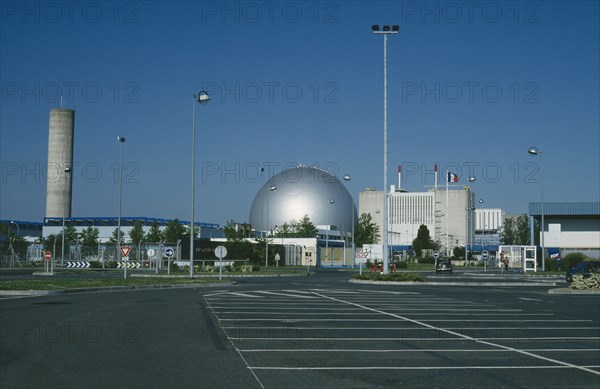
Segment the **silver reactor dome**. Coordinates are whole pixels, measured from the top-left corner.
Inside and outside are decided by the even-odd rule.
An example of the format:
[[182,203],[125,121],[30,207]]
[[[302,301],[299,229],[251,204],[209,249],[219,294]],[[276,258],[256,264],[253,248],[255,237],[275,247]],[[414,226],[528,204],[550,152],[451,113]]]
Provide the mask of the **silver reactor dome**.
[[354,222],[357,222],[356,211],[352,197],[342,183],[333,175],[329,172],[315,168],[300,165],[300,166],[282,172],[274,176],[265,183],[256,196],[251,206],[249,222],[256,231],[266,231],[294,220],[298,221],[307,214],[314,225],[332,225],[336,230],[352,231],[352,221],[354,212]]

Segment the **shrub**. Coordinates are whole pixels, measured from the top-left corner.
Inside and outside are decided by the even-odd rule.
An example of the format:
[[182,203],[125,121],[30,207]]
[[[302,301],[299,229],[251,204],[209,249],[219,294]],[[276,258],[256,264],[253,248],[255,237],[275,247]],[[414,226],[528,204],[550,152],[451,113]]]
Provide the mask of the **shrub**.
[[189,273],[189,265],[184,265],[183,270],[185,273]]
[[408,266],[406,262],[402,261],[397,261],[393,263],[395,264],[397,269],[404,269],[408,268]]
[[260,271],[260,266],[256,265],[252,265],[252,270],[253,272],[257,272]]
[[253,265],[243,265],[240,267],[241,271],[242,272],[252,272],[254,267]]
[[584,278],[582,274],[573,274],[573,280],[570,286],[573,289],[600,289],[600,274],[592,274],[589,278]]
[[105,265],[106,268],[117,268],[117,262],[115,261],[108,261]]
[[435,258],[432,256],[427,256],[419,259],[419,263],[434,264],[435,264]]
[[90,261],[90,268],[99,269],[97,268],[102,268],[102,265],[100,261]]
[[178,264],[174,262],[171,262],[170,267],[170,271],[173,272],[177,272],[181,269],[180,268]]

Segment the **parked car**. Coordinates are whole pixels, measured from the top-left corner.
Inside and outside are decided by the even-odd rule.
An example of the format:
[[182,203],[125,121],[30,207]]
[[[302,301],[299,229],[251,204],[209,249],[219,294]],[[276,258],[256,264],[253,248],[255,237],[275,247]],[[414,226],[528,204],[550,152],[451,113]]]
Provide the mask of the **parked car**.
[[452,264],[450,258],[440,258],[436,260],[435,267],[436,273],[452,273]]
[[594,273],[600,273],[600,261],[585,261],[579,263],[574,267],[568,270],[566,274],[566,279],[567,283],[571,283],[575,274],[581,274],[585,278],[590,277]]

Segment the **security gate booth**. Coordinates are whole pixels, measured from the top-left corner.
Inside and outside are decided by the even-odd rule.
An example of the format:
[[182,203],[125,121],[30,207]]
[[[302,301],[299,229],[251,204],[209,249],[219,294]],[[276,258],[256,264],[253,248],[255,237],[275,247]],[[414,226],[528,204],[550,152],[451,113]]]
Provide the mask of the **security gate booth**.
[[509,269],[520,269],[520,271],[525,272],[530,271],[537,272],[537,260],[536,255],[537,251],[536,246],[512,245],[500,245],[498,250],[497,261],[502,261],[507,257],[509,261]]

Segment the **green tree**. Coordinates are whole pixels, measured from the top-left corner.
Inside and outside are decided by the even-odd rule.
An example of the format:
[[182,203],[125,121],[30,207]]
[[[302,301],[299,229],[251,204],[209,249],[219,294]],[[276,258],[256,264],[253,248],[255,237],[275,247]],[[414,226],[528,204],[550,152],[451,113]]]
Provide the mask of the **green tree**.
[[238,242],[244,240],[244,231],[239,228],[239,224],[233,220],[229,220],[224,227],[224,234],[228,242]]
[[530,245],[530,229],[529,218],[524,214],[519,216],[516,220],[515,226],[515,232],[514,232],[516,244],[523,245]]
[[[115,244],[117,243],[118,239],[118,228],[115,228],[112,233],[110,238],[108,242],[114,245]],[[124,241],[124,234],[122,229],[121,232],[119,245],[123,245]]]
[[530,229],[529,218],[524,214],[514,218],[506,218],[504,221],[501,233],[501,243],[507,245],[530,245]]
[[308,238],[314,238],[317,233],[317,229],[315,225],[311,221],[308,215],[306,213],[300,220],[297,225],[297,237]]
[[515,232],[514,225],[514,219],[512,218],[505,218],[503,224],[501,232],[501,243],[504,245],[511,245],[515,244],[516,238],[515,240],[514,230]]
[[417,237],[413,241],[413,249],[417,257],[422,257],[422,249],[431,249],[435,248],[435,244],[431,238],[430,233],[426,225],[422,224],[419,228],[417,233]]
[[81,255],[85,258],[97,254],[98,250],[98,245],[99,229],[90,226],[82,230],[82,231],[79,235],[79,240],[81,244]]
[[133,227],[129,232],[129,236],[130,240],[133,244],[137,246],[144,239],[145,233],[144,235],[143,225],[141,221],[135,221]]
[[159,223],[155,221],[151,225],[150,229],[147,234],[145,238],[146,243],[147,242],[156,243],[163,241],[163,233],[160,229],[160,227]]
[[357,246],[361,246],[365,244],[374,244],[378,243],[380,238],[379,227],[372,219],[371,215],[367,213],[361,214],[355,227],[355,237],[354,241]]
[[177,218],[169,222],[166,227],[164,233],[164,241],[168,243],[175,244],[179,240],[189,237],[189,227],[187,230],[180,222]]
[[19,236],[10,229],[7,232],[7,238],[2,246],[2,255],[9,255],[13,254],[13,249],[15,254],[22,258],[26,257],[27,251],[27,242],[23,238]]
[[61,242],[60,238],[60,234],[52,234],[48,236],[43,240],[43,245],[44,251],[48,251],[52,252],[54,257],[56,257],[56,255],[55,250],[60,249]]
[[[68,224],[63,231],[57,235],[58,242],[57,245],[57,251],[62,251],[62,235],[64,232],[64,253],[66,259],[69,255],[73,244],[79,244],[79,235],[74,227]],[[58,248],[59,242],[61,249]]]

